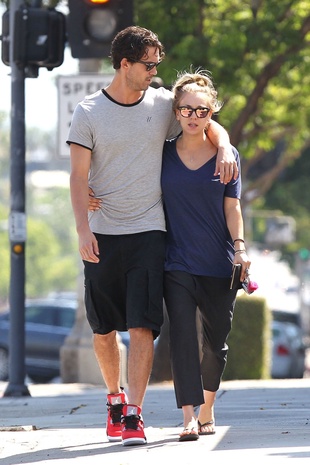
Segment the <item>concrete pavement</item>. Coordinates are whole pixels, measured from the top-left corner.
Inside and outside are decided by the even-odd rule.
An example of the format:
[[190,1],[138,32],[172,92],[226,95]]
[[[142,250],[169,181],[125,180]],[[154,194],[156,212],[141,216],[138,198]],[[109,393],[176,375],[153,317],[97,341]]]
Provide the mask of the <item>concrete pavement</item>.
[[[0,398],[0,465],[34,464],[63,465],[124,465],[161,464],[190,465],[202,463],[222,465],[230,463],[274,465],[309,464],[310,456],[310,377],[299,380],[235,381],[223,382],[217,396],[216,407],[216,434],[212,436],[202,436],[198,441],[178,443],[178,434],[182,428],[182,413],[176,407],[172,383],[148,386],[143,411],[148,443],[142,446],[123,447],[120,443],[108,443],[105,434],[106,406],[105,391],[97,386],[76,384],[27,385],[32,397],[14,398]],[[0,397],[5,390],[6,383],[0,383]]]

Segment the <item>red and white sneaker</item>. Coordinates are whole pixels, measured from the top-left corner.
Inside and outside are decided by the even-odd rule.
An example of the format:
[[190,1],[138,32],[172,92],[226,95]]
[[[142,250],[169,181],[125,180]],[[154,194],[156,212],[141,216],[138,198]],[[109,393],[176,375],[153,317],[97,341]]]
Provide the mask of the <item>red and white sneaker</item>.
[[106,433],[107,437],[110,442],[114,442],[121,441],[122,439],[121,424],[121,420],[124,406],[126,405],[128,400],[126,394],[121,387],[122,391],[120,393],[112,394],[107,394],[107,402],[108,416],[107,420]]
[[122,442],[123,446],[136,445],[145,444],[147,441],[144,432],[144,425],[141,413],[141,409],[138,405],[128,404],[123,407],[123,415],[121,420],[122,436]]

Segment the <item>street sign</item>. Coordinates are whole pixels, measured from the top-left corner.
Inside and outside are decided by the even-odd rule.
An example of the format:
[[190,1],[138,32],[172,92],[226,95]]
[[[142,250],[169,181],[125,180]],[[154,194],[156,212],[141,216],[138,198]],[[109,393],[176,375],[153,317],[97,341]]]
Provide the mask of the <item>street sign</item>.
[[9,218],[9,236],[11,241],[14,242],[25,242],[26,240],[27,235],[26,224],[26,216],[25,212],[11,211]]
[[58,76],[57,82],[58,92],[58,157],[70,158],[69,147],[66,143],[73,113],[76,106],[85,96],[95,93],[98,90],[107,86],[113,80],[113,75],[101,74],[81,74],[77,75]]

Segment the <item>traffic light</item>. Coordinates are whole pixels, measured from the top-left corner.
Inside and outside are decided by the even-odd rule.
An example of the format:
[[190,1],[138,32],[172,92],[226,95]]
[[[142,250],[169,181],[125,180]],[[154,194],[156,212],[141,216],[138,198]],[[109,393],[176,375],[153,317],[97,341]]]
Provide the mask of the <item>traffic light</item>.
[[104,58],[109,56],[112,38],[121,30],[133,24],[133,0],[69,0],[69,12],[67,25],[68,27],[68,39],[71,49],[71,53],[74,58]]
[[[14,47],[12,57],[14,63],[23,68],[30,66],[45,67],[50,70],[61,65],[64,59],[64,50],[66,38],[66,17],[61,13],[53,9],[47,9],[22,6],[15,11],[14,20]],[[3,14],[2,21],[2,60],[6,65],[10,66],[10,39],[9,16],[9,9]]]

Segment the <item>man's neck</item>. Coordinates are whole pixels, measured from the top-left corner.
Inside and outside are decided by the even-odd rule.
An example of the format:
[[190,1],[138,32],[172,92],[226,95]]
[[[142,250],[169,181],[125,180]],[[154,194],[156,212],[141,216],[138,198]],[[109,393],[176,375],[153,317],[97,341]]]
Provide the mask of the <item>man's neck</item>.
[[122,80],[115,76],[111,83],[104,89],[107,93],[112,99],[121,104],[128,105],[135,103],[141,99],[145,91],[137,91],[130,88]]

